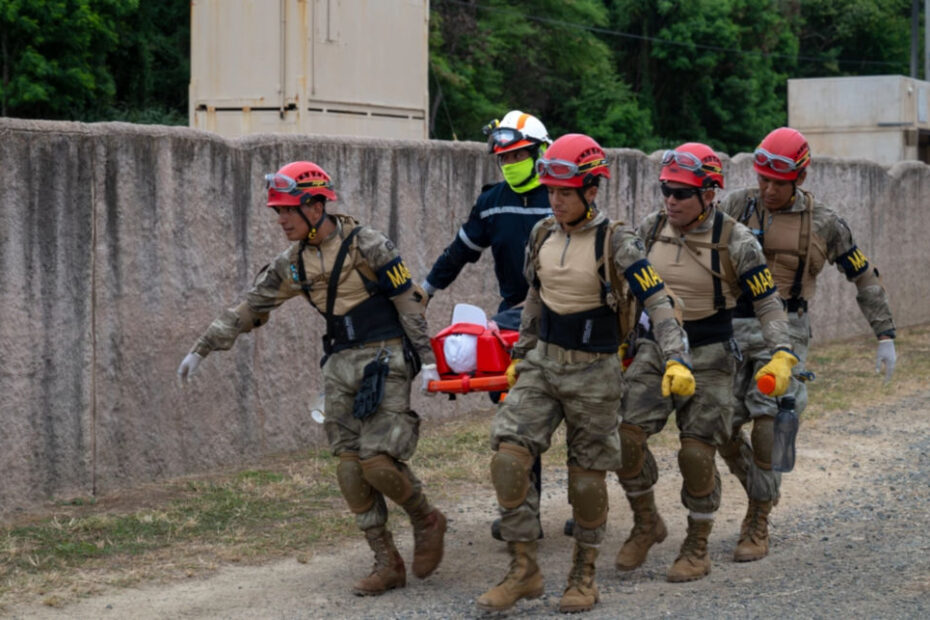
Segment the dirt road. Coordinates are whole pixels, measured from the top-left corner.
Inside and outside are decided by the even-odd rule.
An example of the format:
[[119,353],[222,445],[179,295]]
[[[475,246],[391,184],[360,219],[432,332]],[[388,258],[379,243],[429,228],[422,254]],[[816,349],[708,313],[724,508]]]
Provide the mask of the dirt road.
[[[608,536],[597,564],[601,602],[586,618],[698,617],[705,618],[804,617],[930,618],[930,390],[916,396],[890,401],[879,407],[836,413],[802,425],[796,470],[784,477],[782,501],[773,513],[771,556],[759,562],[738,565],[730,560],[745,507],[745,495],[719,460],[724,480],[724,502],[711,537],[712,575],[698,582],[670,585],[663,579],[684,535],[685,512],[678,499],[679,479],[673,448],[660,449],[659,507],[670,528],[669,539],[653,549],[644,567],[623,575],[613,569],[614,555],[630,526],[630,513],[615,481],[610,482],[612,510]],[[424,582],[411,577],[406,588],[374,599],[353,597],[348,588],[370,566],[369,552],[361,541],[301,563],[293,559],[259,567],[225,567],[207,578],[108,592],[59,609],[37,606],[7,608],[13,618],[475,618],[474,599],[503,576],[509,563],[503,544],[489,538],[489,524],[495,515],[493,498],[478,492],[444,507],[450,519],[446,557],[436,574]],[[519,602],[510,615],[514,617],[555,616],[570,561],[571,540],[559,533],[569,511],[565,501],[565,471],[551,466],[544,475],[543,519],[546,536],[539,549],[547,591],[540,600]],[[399,546],[407,559],[411,554],[410,528],[397,526]]]

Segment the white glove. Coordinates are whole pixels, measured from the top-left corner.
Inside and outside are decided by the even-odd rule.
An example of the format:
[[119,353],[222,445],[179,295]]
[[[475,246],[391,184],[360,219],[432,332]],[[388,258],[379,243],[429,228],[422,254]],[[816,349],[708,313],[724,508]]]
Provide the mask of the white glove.
[[187,354],[179,366],[177,371],[179,383],[179,385],[183,388],[186,382],[189,382],[191,378],[196,371],[199,365],[204,358],[196,352],[192,352]]
[[432,396],[436,394],[435,392],[428,392],[429,381],[436,381],[441,380],[435,364],[426,364],[421,367],[420,377],[421,379],[421,392],[427,395]]
[[887,339],[883,340],[879,340],[877,349],[875,371],[878,373],[882,372],[882,366],[884,363],[885,382],[890,381],[894,370],[896,359],[896,353],[893,339]]

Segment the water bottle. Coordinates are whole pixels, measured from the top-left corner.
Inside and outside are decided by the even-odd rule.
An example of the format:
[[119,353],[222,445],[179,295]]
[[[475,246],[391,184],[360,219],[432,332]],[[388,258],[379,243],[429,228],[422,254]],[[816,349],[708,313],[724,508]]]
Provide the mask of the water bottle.
[[312,420],[319,424],[323,424],[325,420],[325,392],[320,391],[314,399],[312,399],[309,406]]
[[772,455],[772,470],[779,472],[791,472],[795,462],[795,441],[799,425],[799,420],[795,408],[795,399],[792,395],[780,398],[778,412],[775,419]]

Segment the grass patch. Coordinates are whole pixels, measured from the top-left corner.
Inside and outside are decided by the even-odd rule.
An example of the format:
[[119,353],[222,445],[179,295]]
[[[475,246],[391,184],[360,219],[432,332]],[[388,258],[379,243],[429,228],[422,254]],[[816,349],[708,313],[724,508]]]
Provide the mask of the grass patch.
[[[347,511],[335,480],[336,461],[325,448],[276,457],[246,470],[185,478],[102,497],[79,497],[55,503],[42,513],[31,515],[0,527],[0,610],[6,602],[36,599],[57,607],[76,597],[92,594],[107,586],[130,586],[145,580],[182,578],[207,572],[227,562],[260,563],[288,556],[306,558],[315,550],[358,538],[353,516]],[[897,341],[898,363],[893,383],[886,385],[874,371],[875,341],[867,337],[813,348],[808,358],[808,366],[818,377],[809,387],[809,404],[804,417],[810,419],[828,415],[830,411],[857,409],[926,391],[926,376],[930,375],[930,330],[929,326],[902,330]],[[487,473],[491,455],[489,435],[493,409],[488,408],[441,422],[425,423],[418,450],[411,464],[427,486],[430,496],[441,503],[484,493],[494,495]],[[544,468],[565,467],[566,456],[564,426],[552,438],[552,447],[544,456]],[[660,449],[674,449],[678,441],[673,419],[650,444]],[[390,520],[404,529],[405,516],[393,507]]]

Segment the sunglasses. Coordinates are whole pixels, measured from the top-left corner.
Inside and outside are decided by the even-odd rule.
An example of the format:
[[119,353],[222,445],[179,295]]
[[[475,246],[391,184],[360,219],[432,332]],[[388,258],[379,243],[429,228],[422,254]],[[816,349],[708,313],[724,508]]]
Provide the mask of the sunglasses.
[[776,172],[783,173],[789,173],[799,169],[809,156],[809,151],[798,163],[787,157],[771,153],[761,148],[757,148],[754,152],[754,160],[757,165],[761,167],[767,166]]
[[660,190],[664,197],[674,197],[675,199],[680,201],[685,200],[697,195],[702,191],[701,188],[673,188],[664,183],[660,184]]

